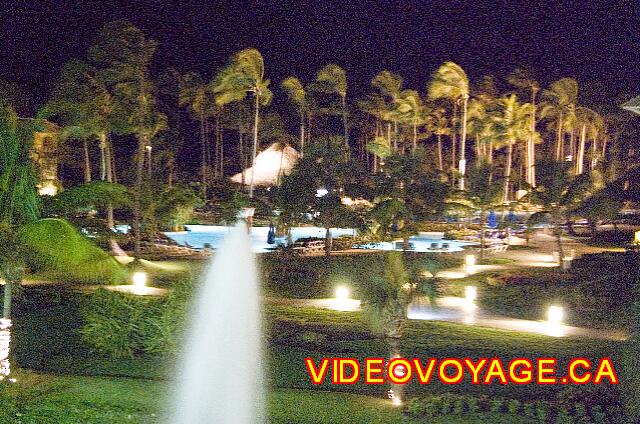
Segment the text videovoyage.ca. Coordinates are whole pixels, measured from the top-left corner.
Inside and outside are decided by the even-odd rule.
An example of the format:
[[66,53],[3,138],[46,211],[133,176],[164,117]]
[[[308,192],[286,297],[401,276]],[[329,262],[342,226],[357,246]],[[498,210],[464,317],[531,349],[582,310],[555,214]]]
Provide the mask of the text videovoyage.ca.
[[[566,366],[560,366],[556,358],[515,358],[509,361],[504,361],[500,358],[481,358],[477,359],[463,358],[404,358],[398,357],[388,360],[381,358],[366,358],[362,361],[355,358],[335,357],[322,359],[305,358],[304,362],[311,382],[317,385],[326,382],[337,385],[362,383],[375,385],[388,383],[405,384],[414,381],[420,384],[429,384],[435,379],[445,384],[459,384],[466,380],[478,385],[503,384],[537,384],[541,385],[562,384],[600,384],[604,382],[618,385],[618,377],[610,357],[594,361],[584,358],[572,358]],[[327,377],[330,369],[332,377]]]

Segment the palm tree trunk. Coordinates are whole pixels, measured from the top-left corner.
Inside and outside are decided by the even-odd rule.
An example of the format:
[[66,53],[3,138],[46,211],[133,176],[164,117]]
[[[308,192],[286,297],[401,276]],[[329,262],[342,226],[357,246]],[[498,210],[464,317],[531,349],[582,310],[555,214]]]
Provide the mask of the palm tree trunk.
[[395,146],[393,146],[391,138],[391,122],[388,122],[387,125],[387,137],[388,143],[393,152],[395,153],[395,149],[392,148]]
[[443,160],[442,139],[442,135],[438,133],[436,136],[437,138],[438,161],[438,170],[443,171]]
[[[112,150],[110,141],[105,133],[105,147],[106,155],[105,153],[106,176],[106,181],[111,183],[114,179],[113,178],[112,166],[113,168],[112,159]],[[107,224],[108,228],[112,228],[115,226],[113,206],[109,203],[106,210]]]
[[99,136],[100,159],[100,178],[103,182],[106,178],[106,134],[102,133]]
[[246,159],[246,156],[244,152],[244,142],[242,128],[239,124],[238,130],[239,144],[239,149],[241,168],[241,182],[243,188],[245,185]]
[[480,239],[481,243],[480,252],[480,261],[482,262],[484,258],[485,240],[485,210],[481,208],[480,213]]
[[88,145],[86,140],[83,140],[84,165],[84,179],[85,183],[91,182],[91,168],[89,154]]
[[597,146],[597,134],[598,136],[597,132],[596,134],[593,138],[591,146],[591,156],[590,171],[592,171],[596,168],[597,162],[598,149]]
[[554,224],[554,229],[559,256],[559,264],[562,266],[564,255],[561,237],[562,237],[562,232],[561,228],[560,223],[556,221]]
[[529,141],[528,146],[528,150],[527,177],[528,175],[527,183],[532,187],[536,187],[535,162],[535,142],[536,120],[536,90],[532,88],[531,98],[532,108]]
[[454,102],[453,108],[452,125],[451,139],[452,143],[451,151],[452,151],[451,165],[452,169],[456,169],[456,158],[457,136],[457,127],[456,123],[457,119],[457,103]]
[[144,134],[139,135],[137,158],[135,190],[135,198],[133,214],[134,222],[134,254],[135,260],[140,260],[142,231],[141,225],[142,209],[142,184],[144,169],[144,159],[145,147],[147,144],[147,136]]
[[512,164],[513,148],[514,140],[509,140],[509,142],[507,150],[507,154],[505,170],[504,193],[503,202],[508,202],[509,197],[510,181]]
[[467,113],[468,95],[465,95],[463,101],[462,134],[461,139],[460,154],[459,169],[460,175],[459,186],[460,190],[464,190],[465,188],[466,159],[466,144],[467,122]]
[[304,153],[305,135],[305,118],[303,113],[301,113],[300,134],[300,147],[301,151],[300,156],[301,158],[304,157]]
[[564,112],[560,111],[558,122],[557,134],[556,155],[556,161],[560,161],[564,142],[563,137],[563,113]]
[[342,113],[344,133],[345,140],[345,144],[347,159],[349,159],[350,155],[350,149],[349,138],[347,118],[346,99],[346,95],[342,95],[341,97],[342,107]]
[[255,163],[255,159],[257,154],[258,136],[259,114],[259,96],[257,92],[255,94],[255,109],[254,114],[253,137],[252,160],[251,164],[252,168],[251,176],[250,180],[249,197],[253,199],[254,189]]
[[201,171],[202,183],[201,194],[205,202],[207,199],[207,189],[206,166],[206,140],[205,119],[203,110],[200,114],[200,120],[201,154]]
[[412,153],[416,153],[415,152],[417,148],[417,141],[418,137],[417,124],[416,120],[414,120],[413,125],[413,138]]
[[576,161],[576,174],[580,176],[583,172],[583,165],[584,155],[586,140],[586,124],[583,124],[581,133]]
[[2,315],[4,319],[11,319],[12,299],[12,292],[13,284],[10,277],[9,279],[5,274],[4,294],[3,301],[3,315]]

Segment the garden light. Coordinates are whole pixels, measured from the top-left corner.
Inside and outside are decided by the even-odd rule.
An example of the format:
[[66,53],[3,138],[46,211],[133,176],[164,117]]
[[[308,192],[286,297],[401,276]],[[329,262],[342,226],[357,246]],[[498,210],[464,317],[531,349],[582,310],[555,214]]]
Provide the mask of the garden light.
[[564,310],[562,307],[553,305],[548,308],[547,318],[549,323],[549,324],[557,326],[562,324],[562,321],[564,317]]
[[474,303],[477,297],[477,287],[475,286],[466,286],[465,289],[465,298],[468,303]]
[[640,245],[640,230],[639,230],[635,232],[634,239],[634,243]]
[[320,188],[316,190],[316,197],[321,198],[319,197],[323,197],[328,194],[328,190],[325,188]]
[[467,275],[473,273],[475,269],[476,261],[476,256],[471,254],[469,254],[465,256],[465,272]]
[[135,272],[132,277],[132,281],[134,286],[139,287],[145,287],[147,282],[147,276],[146,272],[138,271],[140,272]]
[[335,298],[338,300],[344,301],[349,299],[350,297],[350,289],[344,286],[340,286],[336,288],[335,294]]

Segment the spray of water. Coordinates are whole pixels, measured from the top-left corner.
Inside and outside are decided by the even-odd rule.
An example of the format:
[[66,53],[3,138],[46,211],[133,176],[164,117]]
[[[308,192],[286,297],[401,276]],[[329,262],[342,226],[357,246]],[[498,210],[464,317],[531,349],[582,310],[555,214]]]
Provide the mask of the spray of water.
[[263,387],[260,301],[256,262],[245,225],[239,223],[227,236],[215,255],[213,261],[195,298],[186,342],[178,371],[175,394],[169,420],[170,424],[194,424],[215,423],[251,424],[263,422]]

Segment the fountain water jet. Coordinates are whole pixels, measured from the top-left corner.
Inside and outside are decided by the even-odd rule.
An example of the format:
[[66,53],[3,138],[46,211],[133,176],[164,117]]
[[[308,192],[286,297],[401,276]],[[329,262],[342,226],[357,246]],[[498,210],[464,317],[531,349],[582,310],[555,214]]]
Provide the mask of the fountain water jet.
[[178,368],[178,373],[170,420],[171,424],[231,423],[238,424],[260,423],[264,421],[263,410],[264,398],[263,387],[260,298],[256,263],[245,224],[238,224],[225,239],[222,245],[215,255],[203,283],[195,297],[184,350]]

